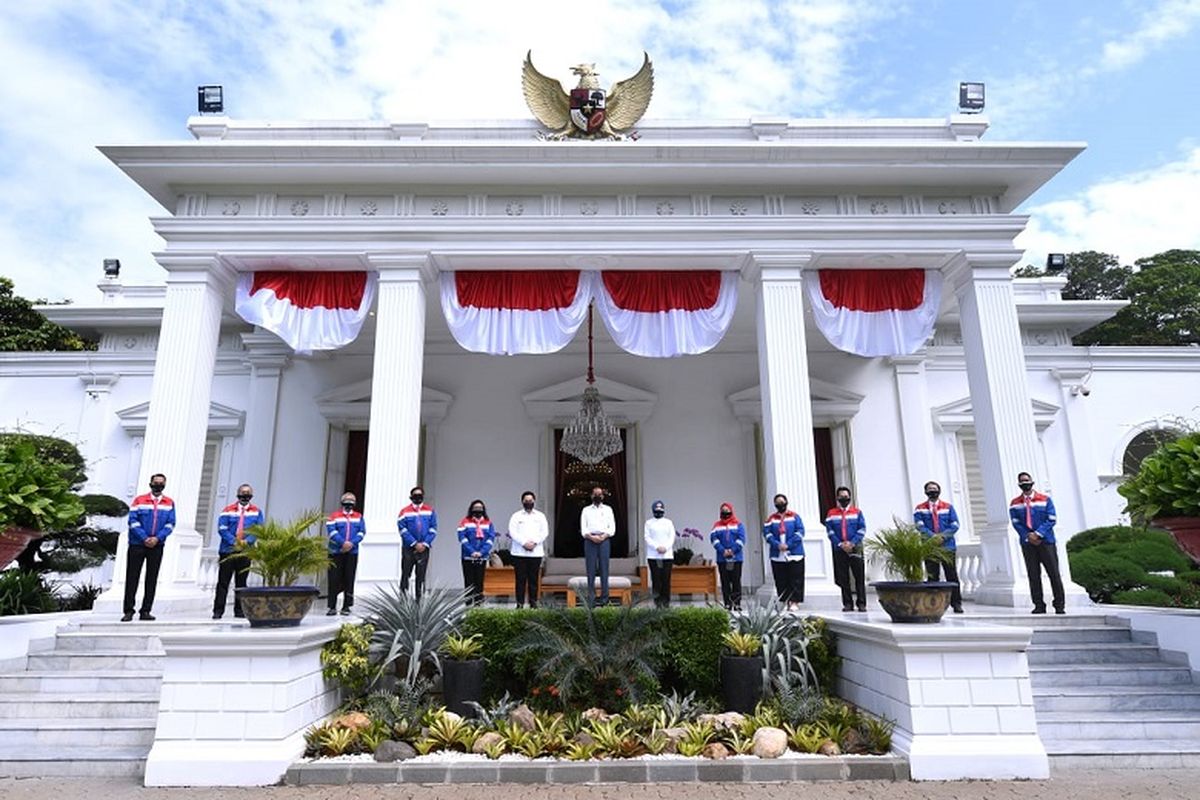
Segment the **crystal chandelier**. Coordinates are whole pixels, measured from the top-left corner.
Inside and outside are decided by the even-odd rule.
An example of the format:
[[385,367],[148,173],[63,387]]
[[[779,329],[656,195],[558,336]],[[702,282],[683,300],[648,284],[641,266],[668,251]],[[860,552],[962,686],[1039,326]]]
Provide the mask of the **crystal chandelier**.
[[581,407],[574,420],[564,429],[559,450],[586,464],[596,464],[608,457],[623,450],[623,443],[618,429],[608,420],[602,408],[599,392],[594,386],[593,349],[593,310],[589,303],[588,314],[588,357],[587,384],[583,394]]

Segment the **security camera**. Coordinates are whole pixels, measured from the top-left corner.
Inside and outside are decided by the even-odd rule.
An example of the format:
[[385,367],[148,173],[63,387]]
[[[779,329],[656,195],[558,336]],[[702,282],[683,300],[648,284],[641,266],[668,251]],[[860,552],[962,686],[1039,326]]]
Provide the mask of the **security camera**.
[[1086,397],[1090,395],[1091,391],[1087,385],[1082,385],[1080,389],[1081,394]]

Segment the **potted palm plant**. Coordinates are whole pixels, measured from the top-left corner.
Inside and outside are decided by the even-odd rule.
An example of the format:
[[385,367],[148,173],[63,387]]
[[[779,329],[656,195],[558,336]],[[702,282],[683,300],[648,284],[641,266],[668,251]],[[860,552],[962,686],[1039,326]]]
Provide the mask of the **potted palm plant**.
[[925,580],[927,562],[949,563],[955,554],[945,548],[938,539],[923,535],[915,525],[893,518],[893,526],[879,531],[865,542],[865,553],[872,562],[883,567],[885,572],[899,577],[900,581],[878,581],[871,584],[875,589],[880,604],[894,623],[938,623],[949,606],[954,583],[948,582],[930,582]]
[[444,702],[447,709],[465,717],[474,716],[476,707],[482,704],[485,660],[481,657],[482,643],[480,634],[465,636],[455,633],[447,636],[441,647],[443,658],[441,662]]
[[720,665],[720,680],[724,710],[752,714],[762,696],[762,676],[764,665],[761,639],[755,634],[729,630],[721,639],[728,652],[722,653]]
[[1142,462],[1137,474],[1118,487],[1118,491],[1127,501],[1125,511],[1137,522],[1169,530],[1182,550],[1194,561],[1200,562],[1200,431],[1163,444]]
[[307,535],[307,531],[325,518],[321,511],[305,511],[293,520],[283,523],[270,519],[247,530],[254,538],[254,543],[240,547],[227,557],[245,556],[249,561],[249,572],[262,578],[262,586],[237,588],[236,592],[251,627],[281,627],[298,626],[319,593],[314,584],[297,584],[301,577],[316,574],[328,568],[329,560],[328,545],[324,537]]

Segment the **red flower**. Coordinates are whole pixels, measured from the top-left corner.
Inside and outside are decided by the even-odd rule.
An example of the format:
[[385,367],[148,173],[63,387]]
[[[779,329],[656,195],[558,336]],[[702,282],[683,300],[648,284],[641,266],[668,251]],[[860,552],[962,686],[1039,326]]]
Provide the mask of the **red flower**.
[[558,687],[551,685],[548,690],[550,695],[557,697],[559,696],[559,691]]
[[616,696],[621,697],[619,696],[623,696],[624,692],[625,691],[621,688],[617,688],[615,691]]
[[539,687],[534,687],[531,692],[531,693],[534,697],[539,696],[541,691]]

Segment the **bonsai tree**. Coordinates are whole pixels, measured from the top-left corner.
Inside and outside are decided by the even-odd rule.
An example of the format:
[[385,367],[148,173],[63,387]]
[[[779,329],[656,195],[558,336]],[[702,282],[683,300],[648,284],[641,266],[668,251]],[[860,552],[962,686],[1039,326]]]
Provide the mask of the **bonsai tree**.
[[1184,517],[1200,517],[1200,431],[1163,444],[1142,462],[1137,474],[1118,487],[1118,493],[1128,501],[1125,510],[1136,522],[1146,524],[1157,518]]
[[25,549],[31,540],[37,539],[39,533],[78,527],[84,512],[84,505],[74,491],[76,473],[68,465],[42,457],[33,438],[25,435],[6,435],[0,438],[0,562],[0,569]]
[[923,535],[915,525],[893,517],[893,527],[881,529],[865,542],[865,553],[872,563],[881,565],[885,571],[899,577],[905,583],[923,583],[926,575],[925,561],[933,561],[949,564],[955,555],[943,546],[939,540]]
[[315,574],[328,568],[329,562],[328,544],[324,537],[307,535],[307,531],[324,519],[324,514],[317,510],[308,510],[289,522],[282,523],[270,518],[260,525],[252,526],[245,531],[256,539],[252,545],[244,544],[229,557],[244,556],[251,562],[247,571],[260,577],[265,587],[281,587],[294,585],[301,576]]

